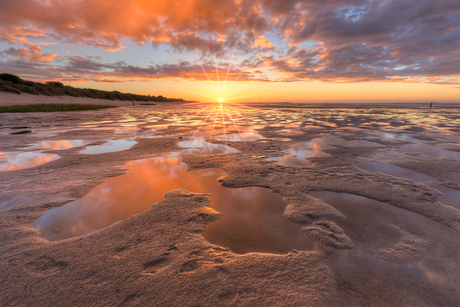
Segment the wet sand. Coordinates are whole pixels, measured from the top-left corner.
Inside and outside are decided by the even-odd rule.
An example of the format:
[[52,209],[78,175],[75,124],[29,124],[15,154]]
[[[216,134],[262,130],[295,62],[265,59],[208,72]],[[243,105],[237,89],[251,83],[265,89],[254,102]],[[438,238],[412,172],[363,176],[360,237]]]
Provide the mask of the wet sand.
[[[0,114],[0,301],[2,306],[134,306],[139,305],[232,306],[460,306],[460,213],[457,199],[460,188],[460,113],[458,109],[347,108],[319,109],[225,106],[163,104],[155,106],[128,106],[107,110],[53,113]],[[85,103],[90,99],[54,98],[72,103]],[[38,96],[18,95],[25,104]]]

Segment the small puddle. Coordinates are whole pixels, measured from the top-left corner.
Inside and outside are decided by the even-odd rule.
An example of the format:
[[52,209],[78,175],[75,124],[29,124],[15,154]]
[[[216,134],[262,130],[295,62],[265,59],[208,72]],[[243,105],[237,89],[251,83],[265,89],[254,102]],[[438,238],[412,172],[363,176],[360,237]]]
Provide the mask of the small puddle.
[[320,150],[327,149],[331,149],[335,147],[330,146],[325,143],[324,139],[314,139],[314,140],[307,142],[296,143],[286,151],[290,154],[280,157],[274,157],[266,159],[269,161],[276,161],[280,164],[290,166],[310,166],[314,164],[314,163],[306,159],[310,157],[325,157],[330,156]]
[[302,131],[290,129],[282,129],[279,134],[284,135],[288,135],[303,134],[304,132]]
[[290,141],[292,140],[288,138],[284,138],[276,137],[275,138],[271,138],[272,140],[284,142]]
[[[311,142],[303,142],[295,144],[290,148],[288,150],[289,155],[286,155],[282,157],[276,158],[269,158],[269,160],[277,160],[280,164],[284,165],[295,166],[310,166],[314,164],[305,158],[312,157],[326,157],[331,155],[325,153],[318,149],[314,148],[315,144]],[[334,148],[327,145],[321,149]]]
[[[236,149],[225,145],[219,144],[214,144],[206,142],[205,140],[201,138],[190,140],[186,140],[179,143],[178,145],[184,148],[189,148],[192,150],[186,150],[180,153],[191,153],[199,155],[209,155],[218,154],[231,153],[235,153],[240,152]],[[204,148],[199,150],[193,148]]]
[[422,141],[414,138],[413,138],[406,134],[397,134],[389,132],[381,131],[372,131],[373,136],[369,136],[368,138],[374,138],[379,139],[383,141],[391,141],[417,143]]
[[155,203],[161,201],[167,192],[180,188],[184,188],[192,192],[211,193],[211,207],[223,214],[221,218],[208,224],[205,229],[204,236],[211,243],[229,247],[234,253],[262,252],[277,253],[286,253],[294,249],[301,250],[313,250],[312,243],[297,226],[286,219],[283,214],[286,204],[280,195],[273,193],[267,188],[256,187],[238,188],[234,189],[223,187],[217,180],[224,172],[218,169],[207,169],[191,171],[185,171],[186,165],[177,158],[154,158],[130,162],[125,167],[130,168],[129,172],[120,176],[109,178],[80,200],[71,202],[61,207],[51,209],[33,223],[32,227],[37,228],[43,237],[50,241],[60,240],[87,234],[106,227],[118,221],[123,220],[148,209]]
[[115,152],[123,150],[126,150],[138,143],[133,139],[131,138],[124,138],[126,139],[110,140],[106,143],[99,145],[88,146],[87,148],[79,152],[79,153],[84,154],[100,154],[104,153]]
[[243,132],[239,133],[235,133],[217,136],[216,138],[221,141],[238,142],[254,141],[258,140],[265,139],[264,137],[257,133],[253,132]]
[[53,161],[59,158],[59,156],[55,154],[48,154],[33,152],[0,152],[0,171],[10,171],[17,170],[34,167]]
[[37,143],[29,144],[29,146],[21,149],[41,149],[60,150],[67,149],[75,147],[79,147],[83,146],[92,142],[94,142],[94,140],[59,140],[57,141],[41,141]]
[[380,144],[363,140],[345,140],[337,137],[327,136],[326,137],[316,138],[307,142],[296,143],[286,151],[290,154],[280,157],[276,157],[268,158],[269,161],[278,161],[279,164],[291,166],[310,166],[314,164],[305,158],[314,157],[328,157],[330,155],[320,150],[333,149],[334,147],[327,144],[340,145],[348,147],[371,147],[382,146]]

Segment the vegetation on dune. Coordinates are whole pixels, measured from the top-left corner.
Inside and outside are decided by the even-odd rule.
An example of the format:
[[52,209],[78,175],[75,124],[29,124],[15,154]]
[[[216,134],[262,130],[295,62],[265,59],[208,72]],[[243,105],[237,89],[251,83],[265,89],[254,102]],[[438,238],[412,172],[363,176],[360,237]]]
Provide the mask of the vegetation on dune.
[[77,104],[30,104],[28,105],[1,106],[0,107],[0,113],[6,113],[39,112],[52,112],[71,111],[90,110],[111,108],[115,108],[117,106],[103,105]]
[[154,102],[186,102],[183,99],[167,98],[160,95],[159,96],[141,95],[126,93],[122,93],[118,91],[105,91],[93,89],[84,89],[71,87],[60,82],[49,81],[44,84],[37,82],[23,80],[17,76],[11,74],[3,73],[0,76],[0,91],[21,94],[22,92],[36,95],[57,96],[87,97],[91,98],[100,99],[112,100]]

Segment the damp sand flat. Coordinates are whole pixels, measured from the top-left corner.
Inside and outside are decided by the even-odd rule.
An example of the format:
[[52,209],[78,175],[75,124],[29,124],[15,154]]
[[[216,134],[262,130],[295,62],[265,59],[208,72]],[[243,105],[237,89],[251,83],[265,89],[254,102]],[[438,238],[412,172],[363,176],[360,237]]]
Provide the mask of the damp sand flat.
[[460,214],[456,200],[460,189],[458,152],[460,128],[460,112],[454,108],[425,109],[419,106],[411,109],[378,107],[296,108],[251,105],[250,109],[229,105],[220,105],[184,105],[132,106],[96,111],[0,115],[0,229],[2,237],[0,257],[0,300],[4,306],[29,305],[234,305],[389,306],[394,305],[441,306],[459,306],[460,248],[458,242]]

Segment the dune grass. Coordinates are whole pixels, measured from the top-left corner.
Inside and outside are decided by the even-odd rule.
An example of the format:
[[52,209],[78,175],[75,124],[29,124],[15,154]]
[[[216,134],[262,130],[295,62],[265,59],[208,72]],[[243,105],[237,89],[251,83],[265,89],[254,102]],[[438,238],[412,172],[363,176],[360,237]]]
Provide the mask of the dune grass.
[[27,93],[36,95],[55,96],[60,96],[85,97],[99,99],[129,101],[152,102],[185,102],[185,100],[178,98],[166,98],[161,95],[157,96],[132,94],[133,93],[122,93],[118,91],[106,91],[94,89],[82,88],[77,88],[66,85],[60,82],[50,81],[43,83],[35,82],[21,79],[20,77],[6,73],[0,73],[0,92],[11,92],[16,94]]
[[77,104],[29,104],[27,105],[4,106],[0,106],[0,113],[13,113],[36,112],[54,112],[71,111],[90,110],[105,109],[110,108],[114,108],[117,106],[103,105]]

